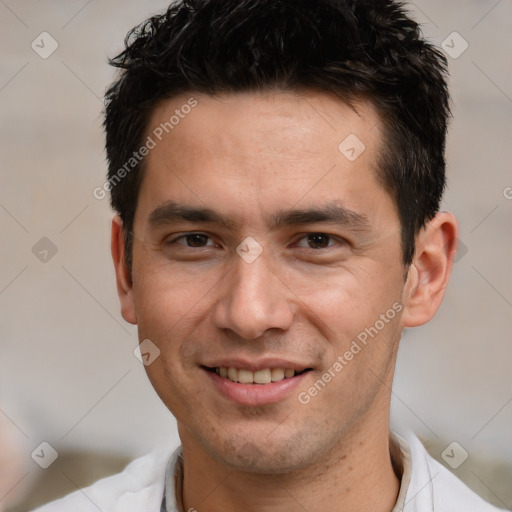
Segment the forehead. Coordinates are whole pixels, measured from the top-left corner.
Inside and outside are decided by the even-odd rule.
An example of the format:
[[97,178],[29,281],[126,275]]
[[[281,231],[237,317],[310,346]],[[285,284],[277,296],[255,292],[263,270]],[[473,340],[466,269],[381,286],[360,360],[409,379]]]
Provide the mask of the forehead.
[[329,93],[308,91],[304,92],[275,91],[265,92],[232,93],[215,96],[190,93],[161,101],[154,109],[148,123],[145,137],[150,137],[156,143],[146,158],[140,196],[141,202],[162,203],[171,199],[217,206],[235,212],[251,212],[255,215],[257,209],[277,210],[299,204],[339,201],[353,208],[371,188],[382,195],[387,195],[376,179],[376,165],[381,138],[381,125],[377,112],[370,103],[360,101],[350,105]]
[[167,143],[196,148],[200,145],[204,151],[212,150],[217,153],[257,147],[276,155],[293,157],[293,149],[303,148],[302,153],[320,153],[337,154],[339,141],[351,134],[358,135],[367,147],[379,142],[381,129],[378,115],[372,104],[366,101],[351,101],[349,104],[330,92],[300,91],[281,91],[228,93],[212,96],[201,94],[185,94],[161,101],[154,108],[147,127],[148,134],[160,135]]

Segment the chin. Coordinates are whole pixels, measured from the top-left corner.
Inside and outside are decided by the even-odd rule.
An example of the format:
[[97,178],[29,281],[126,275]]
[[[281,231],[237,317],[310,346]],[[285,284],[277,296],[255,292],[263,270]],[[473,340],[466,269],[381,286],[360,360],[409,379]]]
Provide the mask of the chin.
[[300,470],[308,465],[301,457],[294,454],[290,454],[288,450],[284,451],[287,453],[281,453],[274,451],[271,453],[265,453],[258,449],[255,445],[247,444],[237,453],[231,454],[231,457],[227,454],[222,454],[225,464],[235,470],[249,473],[260,474],[288,474],[296,470]]
[[[285,474],[305,468],[316,459],[315,454],[311,452],[311,444],[293,440],[289,438],[285,440],[276,440],[270,444],[268,437],[259,441],[241,440],[228,440],[223,444],[206,447],[213,458],[236,471],[259,474]],[[309,447],[307,453],[305,447]]]

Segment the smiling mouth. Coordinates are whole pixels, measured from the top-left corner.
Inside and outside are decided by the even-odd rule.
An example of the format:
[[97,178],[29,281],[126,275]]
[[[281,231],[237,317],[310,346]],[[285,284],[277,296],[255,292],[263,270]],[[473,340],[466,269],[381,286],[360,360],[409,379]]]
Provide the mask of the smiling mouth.
[[233,382],[244,384],[258,384],[263,385],[281,381],[285,379],[290,379],[296,376],[312,370],[311,368],[307,368],[301,371],[295,371],[294,369],[280,368],[270,368],[254,371],[232,367],[203,367],[208,371],[216,374]]

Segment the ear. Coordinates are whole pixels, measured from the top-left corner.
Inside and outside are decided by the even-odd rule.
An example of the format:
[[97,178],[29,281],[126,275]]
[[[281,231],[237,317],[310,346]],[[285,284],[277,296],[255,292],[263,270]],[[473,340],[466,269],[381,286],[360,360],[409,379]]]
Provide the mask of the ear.
[[119,216],[115,216],[112,221],[111,244],[111,250],[116,276],[117,289],[121,307],[121,314],[126,321],[132,324],[136,324],[137,320],[133,295],[133,287],[130,270],[125,261],[125,237],[122,220]]
[[402,319],[404,327],[413,327],[425,324],[432,319],[440,306],[448,284],[457,250],[458,242],[458,226],[455,217],[447,212],[439,212],[420,232],[416,238],[414,259],[409,268],[403,298],[404,309]]

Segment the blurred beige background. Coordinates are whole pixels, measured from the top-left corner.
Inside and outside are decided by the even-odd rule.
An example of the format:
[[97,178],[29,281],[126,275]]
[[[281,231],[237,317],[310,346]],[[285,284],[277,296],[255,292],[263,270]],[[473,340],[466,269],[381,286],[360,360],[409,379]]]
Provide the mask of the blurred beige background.
[[[163,444],[178,442],[173,418],[157,398],[133,352],[137,344],[136,330],[121,320],[109,251],[110,212],[107,199],[97,200],[92,189],[103,184],[106,171],[101,124],[102,95],[113,74],[106,60],[118,52],[128,28],[166,7],[167,1],[74,0],[58,1],[0,0],[0,139],[1,157],[0,228],[2,233],[0,279],[0,422],[13,447],[18,446],[21,469],[8,486],[0,487],[0,507],[19,498],[32,505],[44,498],[32,491],[30,501],[23,497],[29,489],[44,488],[49,497],[83,485],[100,474],[114,471],[127,460]],[[443,206],[459,216],[462,247],[442,310],[431,324],[405,333],[398,362],[392,411],[394,428],[400,433],[410,428],[426,440],[436,458],[455,440],[469,456],[454,472],[487,499],[502,507],[512,508],[512,104],[512,0],[419,0],[409,5],[428,37],[448,53],[454,114],[447,149],[449,185]],[[52,453],[46,442],[61,456],[45,471],[36,462]]]

